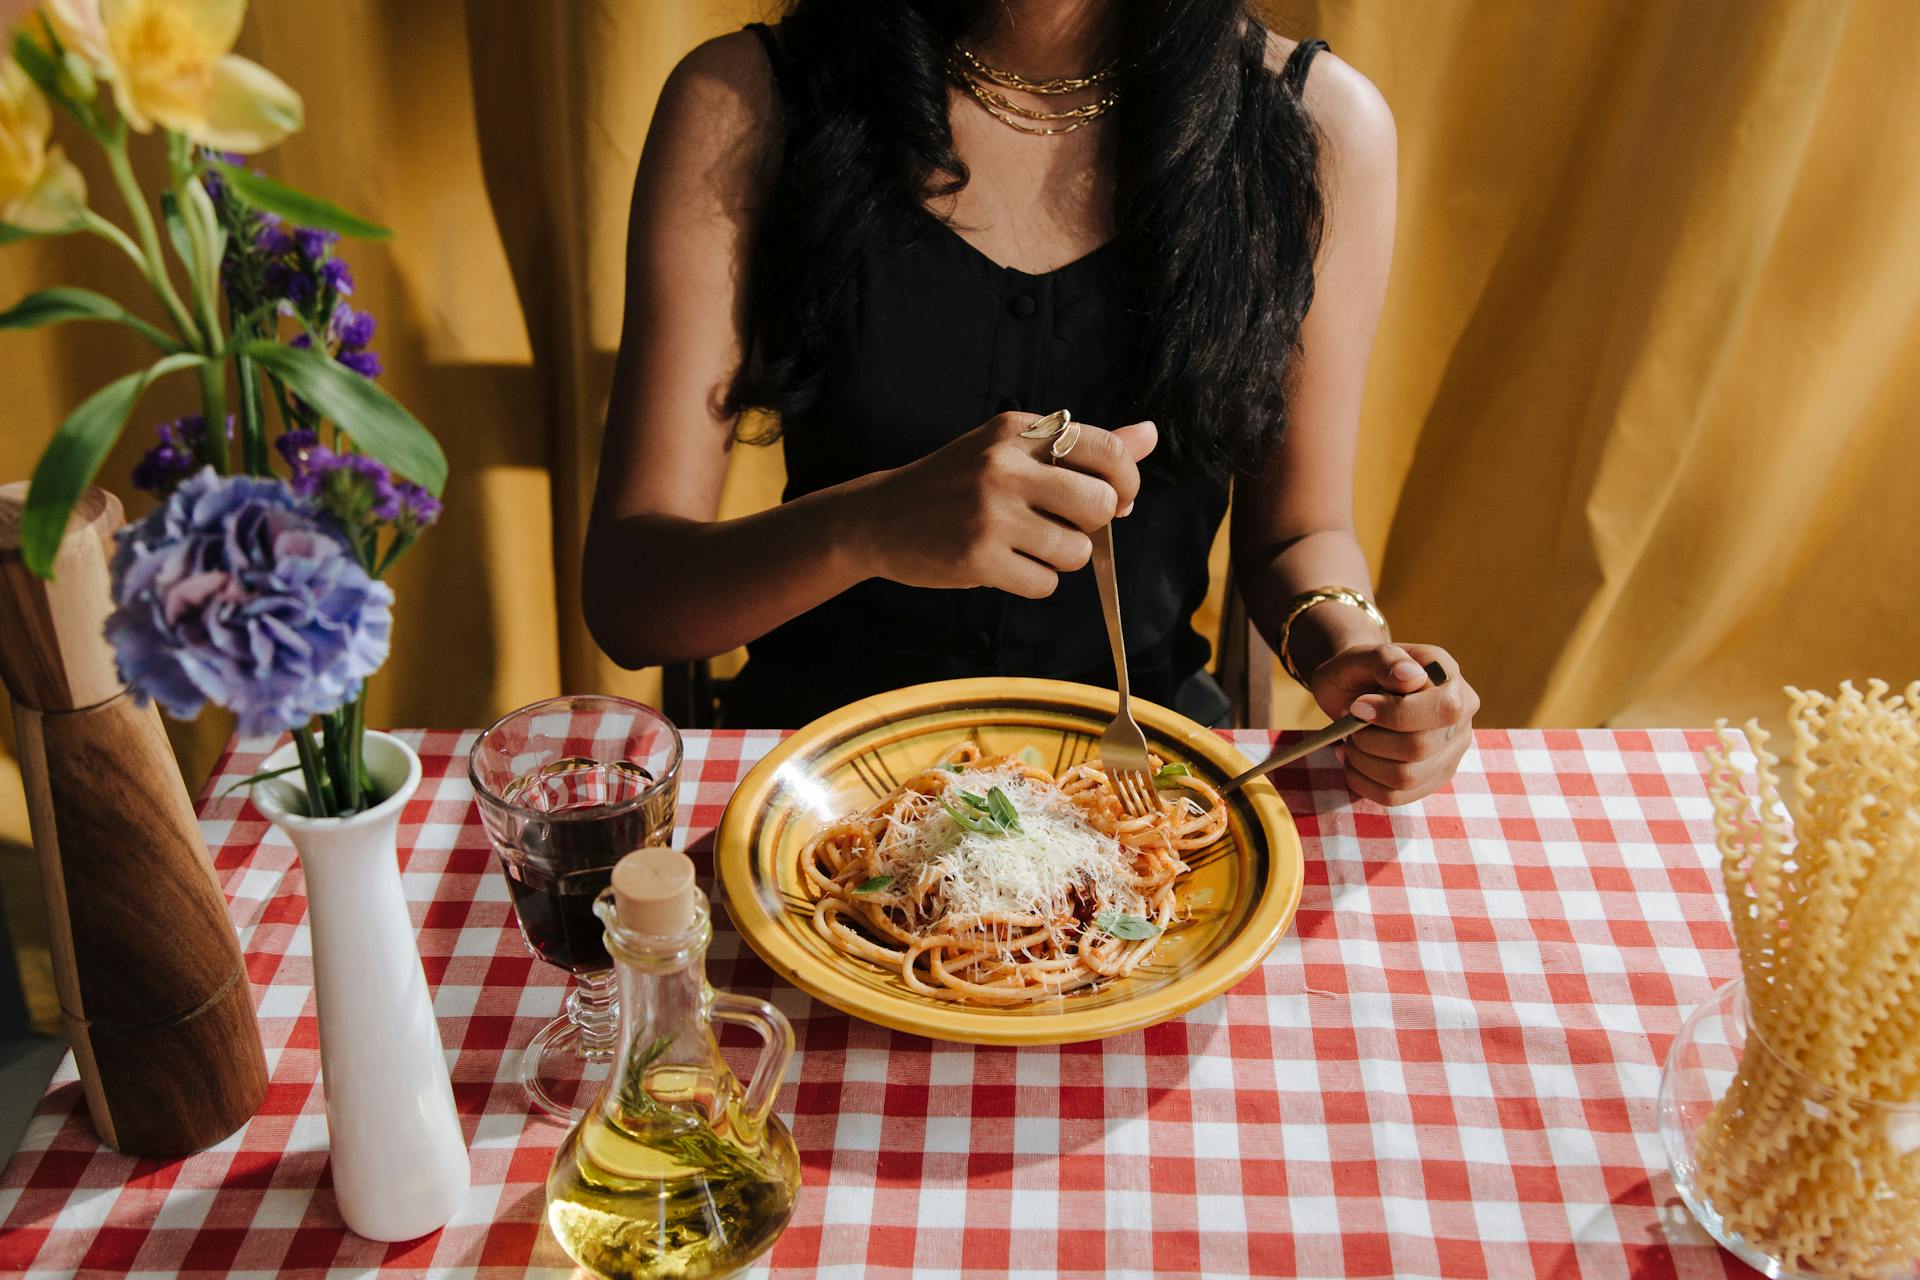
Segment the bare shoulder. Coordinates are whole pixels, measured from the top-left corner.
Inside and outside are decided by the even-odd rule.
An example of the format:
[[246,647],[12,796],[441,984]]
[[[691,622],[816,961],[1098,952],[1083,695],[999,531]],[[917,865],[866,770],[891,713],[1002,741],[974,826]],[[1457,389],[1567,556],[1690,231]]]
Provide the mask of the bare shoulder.
[[[1313,58],[1303,97],[1308,110],[1327,141],[1335,164],[1365,166],[1382,161],[1391,162],[1397,142],[1393,114],[1384,97],[1368,77],[1332,52],[1325,49]],[[1266,55],[1267,68],[1278,73],[1299,43],[1269,31]]]
[[772,72],[764,49],[752,32],[740,30],[706,40],[684,56],[672,70],[663,88],[656,114],[669,116],[678,126],[697,128],[704,119],[713,130],[734,133],[767,130],[775,125],[776,108]]
[[723,212],[730,220],[747,216],[766,190],[779,125],[777,99],[767,55],[752,32],[740,31],[707,40],[684,56],[669,74],[654,110],[634,194],[636,214],[647,208],[659,219],[672,221],[677,205],[681,214]]

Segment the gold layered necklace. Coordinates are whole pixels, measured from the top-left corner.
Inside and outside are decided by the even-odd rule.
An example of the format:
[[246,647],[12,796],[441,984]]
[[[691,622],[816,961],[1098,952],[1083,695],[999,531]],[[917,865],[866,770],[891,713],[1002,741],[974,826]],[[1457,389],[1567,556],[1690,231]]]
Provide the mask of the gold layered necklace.
[[[948,61],[949,72],[957,83],[968,91],[985,110],[1006,126],[1031,135],[1050,136],[1072,132],[1102,117],[1118,103],[1118,91],[1108,86],[1115,75],[1115,68],[1110,65],[1086,76],[1031,80],[1016,73],[987,65],[967,49],[956,48]],[[1048,98],[1096,88],[1100,95],[1087,104],[1055,111],[1026,106],[1000,91],[1001,87]]]

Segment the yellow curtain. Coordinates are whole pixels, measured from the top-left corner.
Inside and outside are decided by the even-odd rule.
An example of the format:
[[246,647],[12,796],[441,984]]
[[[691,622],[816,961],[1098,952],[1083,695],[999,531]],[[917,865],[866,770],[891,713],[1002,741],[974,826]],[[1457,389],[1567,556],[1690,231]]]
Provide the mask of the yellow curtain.
[[[1829,686],[1846,676],[1920,674],[1913,477],[1920,468],[1920,132],[1920,7],[1903,0],[1717,0],[1703,4],[1293,0],[1275,14],[1290,35],[1322,35],[1381,87],[1400,121],[1400,241],[1365,408],[1358,518],[1398,633],[1450,646],[1485,696],[1485,724],[1647,724],[1772,712],[1782,682]],[[446,518],[399,570],[395,652],[375,688],[373,720],[398,725],[476,725],[513,706],[566,688],[652,693],[656,677],[620,672],[596,652],[579,619],[576,565],[620,314],[628,190],[659,84],[686,49],[773,6],[736,0],[572,0],[564,5],[332,3],[319,24],[310,5],[257,0],[243,45],[306,95],[309,127],[264,162],[274,172],[391,224],[393,242],[347,248],[389,370],[383,382],[437,431],[453,462]],[[121,334],[76,327],[0,338],[0,476],[23,477],[63,412],[139,355]],[[138,297],[138,281],[96,243],[67,240],[0,250],[0,302],[57,281]],[[150,397],[104,475],[119,490],[152,422],[192,407],[186,385]],[[778,492],[777,454],[740,450],[729,504],[750,507]],[[189,778],[197,783],[228,728],[213,715],[176,731]],[[16,780],[0,768],[0,833],[26,838]],[[93,167],[97,206],[120,217],[104,173]],[[1284,715],[1308,714],[1289,690]]]

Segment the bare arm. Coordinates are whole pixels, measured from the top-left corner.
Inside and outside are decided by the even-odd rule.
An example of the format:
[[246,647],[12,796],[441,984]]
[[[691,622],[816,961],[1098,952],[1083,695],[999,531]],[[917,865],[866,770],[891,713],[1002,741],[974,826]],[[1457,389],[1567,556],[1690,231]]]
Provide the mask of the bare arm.
[[[1275,641],[1289,604],[1298,593],[1328,584],[1346,585],[1372,596],[1371,577],[1353,529],[1352,500],[1362,388],[1386,289],[1394,236],[1396,141],[1391,111],[1364,76],[1329,54],[1319,56],[1309,78],[1305,101],[1323,133],[1327,214],[1313,304],[1303,325],[1301,362],[1290,405],[1290,429],[1262,475],[1237,487],[1232,534],[1239,584],[1253,618]],[[1379,724],[1349,740],[1347,779],[1357,792],[1385,803],[1404,803],[1446,782],[1470,739],[1463,732],[1479,702],[1450,656],[1433,645],[1391,645],[1365,613],[1341,603],[1323,603],[1298,616],[1289,638],[1290,655],[1328,716],[1356,713]],[[1418,663],[1440,660],[1451,678],[1444,687],[1432,689]]]
[[831,499],[791,504],[745,519],[715,524],[733,423],[721,405],[744,344],[744,278],[756,201],[764,187],[776,126],[770,76],[752,37],[741,32],[703,45],[677,67],[662,92],[635,184],[629,232],[626,314],[585,555],[584,602],[589,628],[609,655],[630,667],[720,653],[847,588],[863,577],[836,526],[837,506]]
[[1034,415],[1001,414],[922,461],[825,489],[750,517],[720,522],[717,514],[733,423],[722,402],[746,342],[746,274],[757,203],[768,182],[778,127],[770,72],[754,37],[741,33],[708,42],[680,63],[663,91],[636,180],[630,225],[626,316],[584,560],[584,609],[591,633],[611,658],[630,667],[709,656],[735,648],[871,576],[931,587],[993,586],[1025,596],[1047,596],[1061,573],[1083,565],[1091,549],[1085,533],[1105,523],[1138,492],[1137,462],[1157,439],[1151,424],[1085,432],[1066,466],[1047,466],[1017,433]]

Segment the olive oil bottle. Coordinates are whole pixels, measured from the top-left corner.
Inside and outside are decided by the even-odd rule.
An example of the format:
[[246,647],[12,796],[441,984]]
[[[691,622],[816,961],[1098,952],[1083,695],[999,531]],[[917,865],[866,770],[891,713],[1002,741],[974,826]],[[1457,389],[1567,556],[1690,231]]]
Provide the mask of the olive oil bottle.
[[[711,931],[706,898],[694,886],[693,864],[677,851],[649,847],[623,858],[596,906],[619,977],[621,1048],[605,1090],[558,1149],[547,1182],[547,1223],[569,1256],[585,1270],[610,1280],[668,1277],[702,1280],[741,1272],[770,1247],[790,1218],[801,1175],[794,1143],[771,1105],[794,1048],[792,1028],[778,1011],[764,1002],[710,989],[703,964]],[[710,1023],[717,1020],[747,1024],[766,1041],[752,1084],[744,1089],[719,1054]]]

